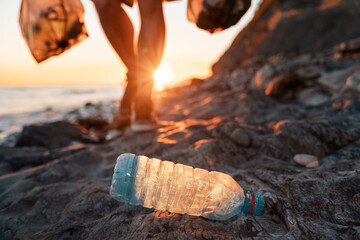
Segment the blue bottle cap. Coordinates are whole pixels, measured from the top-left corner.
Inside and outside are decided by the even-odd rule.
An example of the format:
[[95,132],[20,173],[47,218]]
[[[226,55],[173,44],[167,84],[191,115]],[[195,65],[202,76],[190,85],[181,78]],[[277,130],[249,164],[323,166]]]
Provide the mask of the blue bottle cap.
[[242,212],[244,212],[246,214],[252,214],[257,216],[261,215],[263,210],[264,204],[264,200],[263,198],[259,196],[256,196],[252,193],[248,192],[245,194],[245,198],[244,203],[242,207]]

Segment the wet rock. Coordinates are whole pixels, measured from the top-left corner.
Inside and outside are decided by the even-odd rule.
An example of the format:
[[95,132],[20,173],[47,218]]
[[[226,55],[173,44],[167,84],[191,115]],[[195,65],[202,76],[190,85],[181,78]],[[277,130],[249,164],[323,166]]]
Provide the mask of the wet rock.
[[299,164],[303,166],[305,166],[310,167],[314,165],[314,162],[317,162],[318,164],[318,158],[316,156],[307,154],[298,154],[294,156],[294,161]]
[[87,129],[94,129],[106,131],[107,130],[109,126],[109,122],[105,119],[91,118],[80,118],[76,120],[79,124],[80,125]]
[[251,139],[247,132],[240,128],[238,128],[234,130],[231,135],[231,138],[238,144],[245,147],[249,147],[251,144]]
[[83,107],[74,110],[70,112],[65,115],[64,119],[73,123],[84,122],[85,126],[90,125],[89,127],[95,127],[95,128],[99,127],[108,126],[108,123],[112,121],[114,114],[118,110],[118,106],[115,101],[111,101],[101,104],[86,103]]
[[297,121],[283,120],[276,124],[274,128],[277,136],[291,145],[291,150],[294,151],[294,155],[300,152],[305,152],[308,154],[315,155],[321,158],[340,148],[345,146],[351,142],[355,141],[360,135],[360,126],[356,119],[345,117],[341,114],[333,117],[327,117],[327,119],[317,119],[302,121]]
[[322,104],[330,99],[330,96],[325,95],[319,88],[315,87],[313,88],[307,88],[299,92],[297,96],[298,100],[305,104],[306,105],[313,106],[317,106],[321,104]]
[[81,144],[72,146],[58,149],[49,150],[45,148],[41,147],[0,147],[0,161],[8,164],[12,169],[12,171],[16,171],[24,167],[30,167],[37,166],[62,157],[73,154],[77,152],[85,149],[85,145]]
[[312,81],[320,77],[321,75],[321,71],[318,67],[311,64],[311,59],[300,57],[291,61],[282,61],[272,64],[272,66],[266,66],[257,71],[254,78],[252,82],[252,86],[261,89],[265,89],[265,92],[267,95],[276,97],[284,95],[290,90],[294,90],[301,85],[313,85]]
[[34,147],[24,147],[20,148],[6,147],[0,147],[0,162],[4,163],[11,167],[11,171],[15,171],[19,169],[24,166],[35,166],[41,164],[42,164],[42,159],[47,150],[46,148]]
[[318,80],[318,82],[323,89],[333,94],[337,94],[345,87],[348,76],[349,77],[356,72],[360,70],[360,66],[358,65],[354,65],[346,69],[340,70],[325,74]]
[[59,148],[71,145],[72,142],[77,141],[87,143],[99,143],[97,137],[90,135],[88,131],[84,129],[79,126],[72,124],[66,121],[59,121],[55,122],[42,124],[37,124],[25,126],[18,139],[16,145],[17,147],[21,147],[25,146],[29,147],[34,146],[41,147],[45,147],[51,149]]
[[0,146],[9,147],[14,147],[19,138],[21,134],[21,132],[16,132],[14,133],[13,133],[5,137],[1,140],[0,145]]

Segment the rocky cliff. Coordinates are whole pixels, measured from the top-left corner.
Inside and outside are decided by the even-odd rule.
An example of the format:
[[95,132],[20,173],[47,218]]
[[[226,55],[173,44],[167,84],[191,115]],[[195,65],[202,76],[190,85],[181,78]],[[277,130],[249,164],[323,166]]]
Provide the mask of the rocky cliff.
[[360,37],[360,30],[359,26],[360,18],[360,2],[357,0],[320,0],[316,1],[308,0],[263,0],[253,19],[247,27],[242,31],[238,35],[231,46],[213,67],[214,74],[232,71],[238,67],[248,65],[252,66],[255,63],[262,64],[271,57],[293,57],[305,53],[317,54],[320,51],[327,50],[342,42],[352,39]]

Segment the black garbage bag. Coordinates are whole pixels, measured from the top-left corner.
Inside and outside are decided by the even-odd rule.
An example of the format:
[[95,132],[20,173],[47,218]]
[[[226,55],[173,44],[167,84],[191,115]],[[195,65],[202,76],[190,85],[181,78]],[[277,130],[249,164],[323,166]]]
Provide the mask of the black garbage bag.
[[208,31],[212,33],[224,30],[236,24],[240,19],[247,11],[251,4],[251,0],[188,0],[187,13],[187,17],[189,21],[194,23],[200,28]]
[[84,9],[80,0],[22,0],[19,19],[20,28],[28,46],[33,56],[36,60],[39,63],[53,56],[57,56],[81,41],[85,39],[88,35],[84,23]]

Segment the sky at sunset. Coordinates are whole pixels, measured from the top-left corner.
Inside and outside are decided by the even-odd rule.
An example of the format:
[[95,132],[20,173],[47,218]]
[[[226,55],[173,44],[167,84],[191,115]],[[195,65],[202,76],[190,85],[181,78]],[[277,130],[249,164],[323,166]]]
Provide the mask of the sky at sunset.
[[[111,85],[118,84],[124,79],[126,70],[109,44],[100,26],[94,6],[90,0],[82,0],[85,10],[85,24],[90,37],[58,57],[54,57],[40,64],[35,63],[21,35],[18,23],[18,18],[21,0],[0,0],[0,86],[51,86],[74,85]],[[181,0],[177,2],[165,3],[164,9],[167,31],[167,35],[163,62],[172,68],[176,81],[194,77],[207,77],[211,72],[210,67],[230,45],[236,35],[250,19],[259,1],[255,0],[251,9],[236,26],[219,33],[211,34],[199,29],[193,24],[188,22],[186,18],[186,0]],[[136,32],[139,28],[138,10],[135,6],[126,9],[134,23]]]

